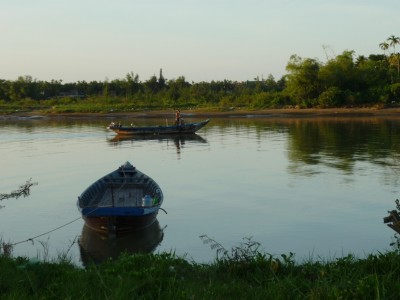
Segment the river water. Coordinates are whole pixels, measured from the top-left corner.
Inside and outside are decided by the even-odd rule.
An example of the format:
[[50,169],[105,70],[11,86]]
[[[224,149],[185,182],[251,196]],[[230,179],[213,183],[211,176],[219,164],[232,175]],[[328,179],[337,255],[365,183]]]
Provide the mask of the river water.
[[[158,137],[142,139],[119,139],[105,127],[112,120],[106,118],[94,119],[80,118],[0,119],[0,193],[10,192],[31,178],[39,184],[32,187],[30,197],[2,201],[0,212],[0,237],[2,241],[14,244],[12,255],[51,260],[66,256],[78,265],[83,265],[91,258],[101,261],[109,256],[116,257],[121,249],[136,251],[172,252],[197,262],[212,262],[217,252],[199,237],[205,235],[219,243],[228,250],[250,240],[260,243],[260,251],[277,256],[293,252],[296,260],[329,260],[352,254],[361,257],[380,251],[390,250],[394,232],[382,222],[388,211],[395,208],[394,200],[399,196],[400,140],[400,119],[361,118],[320,118],[294,119],[246,116],[242,118],[213,118],[208,125],[191,138]],[[76,205],[77,198],[84,189],[97,179],[114,170],[128,160],[159,183],[164,193],[163,209],[168,213],[160,211],[157,223],[141,236],[127,236],[116,241],[92,232],[85,227]],[[143,126],[168,122],[160,119],[137,118],[121,121]],[[200,121],[193,117],[185,116],[186,121]]]

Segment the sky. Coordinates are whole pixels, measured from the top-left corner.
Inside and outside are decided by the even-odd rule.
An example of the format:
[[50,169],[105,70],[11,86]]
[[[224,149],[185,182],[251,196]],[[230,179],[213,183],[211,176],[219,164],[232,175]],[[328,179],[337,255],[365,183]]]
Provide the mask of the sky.
[[391,35],[400,36],[400,0],[213,0],[0,0],[0,79],[15,80],[20,76],[28,75],[38,80],[60,80],[64,82],[91,81],[108,81],[125,78],[126,74],[132,72],[139,75],[140,81],[144,82],[154,75],[158,77],[161,69],[165,79],[172,80],[184,75],[187,82],[216,81],[226,80],[239,81],[265,79],[270,75],[277,79],[286,74],[285,68],[291,55],[295,54],[303,58],[314,58],[323,62],[347,50],[353,50],[356,55],[382,54],[379,44],[385,41]]

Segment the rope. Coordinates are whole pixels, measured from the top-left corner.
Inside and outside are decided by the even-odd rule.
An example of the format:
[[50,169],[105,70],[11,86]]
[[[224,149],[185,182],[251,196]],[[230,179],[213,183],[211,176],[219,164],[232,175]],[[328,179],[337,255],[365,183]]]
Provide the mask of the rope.
[[[77,221],[81,219],[82,218],[81,216],[65,224],[51,230],[41,234],[34,237],[11,244],[9,245],[14,246],[25,242],[29,242],[29,241],[33,242],[33,240],[45,235],[51,233],[68,225],[72,224],[72,223]],[[92,213],[98,209],[98,207],[88,213],[88,214]]]
[[80,217],[79,217],[67,223],[56,228],[41,234],[31,238],[11,244],[11,246],[13,246],[26,242],[33,241],[35,239],[50,233],[62,228],[82,218]]

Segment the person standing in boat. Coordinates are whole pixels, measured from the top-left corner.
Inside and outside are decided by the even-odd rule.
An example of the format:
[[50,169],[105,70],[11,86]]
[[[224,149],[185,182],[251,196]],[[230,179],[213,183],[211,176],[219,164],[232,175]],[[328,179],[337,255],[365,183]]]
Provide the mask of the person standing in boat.
[[176,117],[175,122],[176,125],[180,125],[181,121],[180,114],[180,110],[178,110],[180,109],[176,110],[176,115],[175,113]]

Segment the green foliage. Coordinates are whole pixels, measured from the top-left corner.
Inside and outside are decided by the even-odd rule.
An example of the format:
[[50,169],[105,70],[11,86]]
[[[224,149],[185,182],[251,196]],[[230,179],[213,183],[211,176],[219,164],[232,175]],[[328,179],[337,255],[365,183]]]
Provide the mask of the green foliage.
[[390,93],[392,101],[400,102],[400,83],[395,83],[390,85]]
[[338,87],[334,86],[332,86],[327,89],[319,95],[318,99],[318,103],[321,107],[326,108],[333,107],[337,107],[342,105],[344,101],[344,94]]
[[[400,39],[393,35],[379,45],[385,54],[371,54],[367,57],[362,55],[355,58],[355,51],[346,51],[324,62],[310,58],[302,58],[296,55],[291,56],[286,66],[287,74],[277,81],[271,74],[264,80],[257,77],[252,81],[239,82],[230,80],[190,83],[182,75],[175,79],[166,79],[161,69],[158,78],[155,74],[147,80],[141,82],[138,74],[129,71],[123,79],[106,80],[102,82],[94,81],[88,82],[62,83],[62,80],[40,81],[29,76],[19,76],[16,81],[0,80],[0,112],[9,113],[18,110],[44,110],[48,112],[95,112],[128,111],[140,109],[156,109],[193,107],[246,108],[251,109],[276,108],[295,106],[300,108],[321,107],[391,105],[399,101],[398,85],[400,80],[400,55],[396,49]],[[392,48],[391,53],[386,54]]]
[[336,87],[342,90],[357,90],[358,78],[357,74],[357,70],[353,59],[354,51],[345,51],[340,55],[339,55],[333,59],[329,60],[325,65],[321,67],[319,74],[319,78],[322,82],[323,88]]
[[320,88],[319,73],[321,67],[321,63],[314,59],[304,59],[296,55],[292,55],[285,69],[290,73],[287,75],[286,90],[287,93],[294,103],[299,104],[305,101],[309,101],[317,98],[320,92]]

